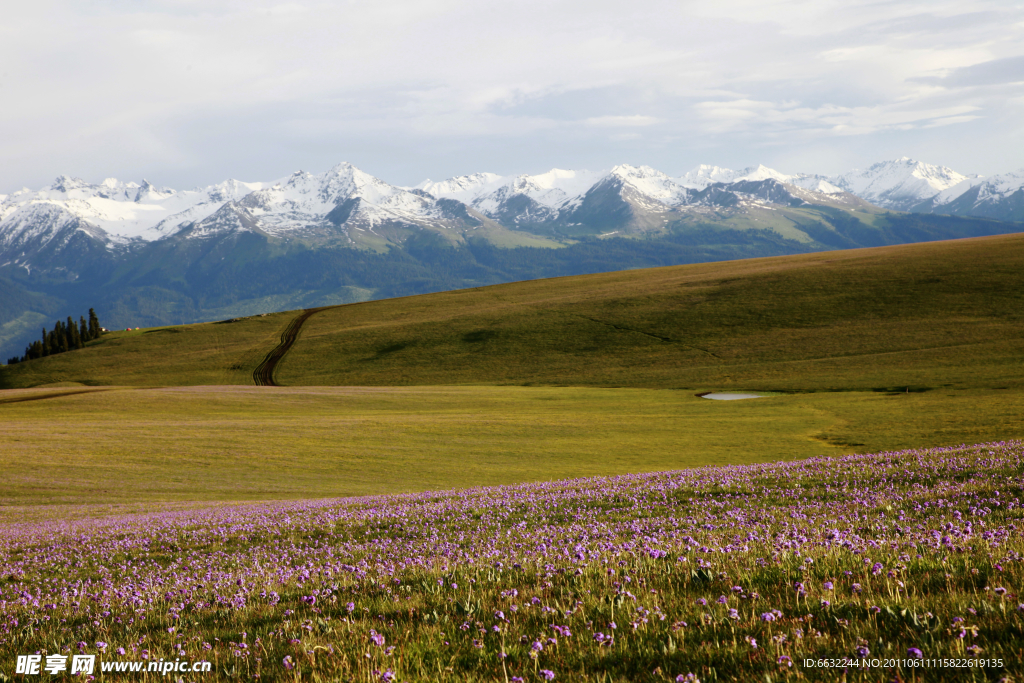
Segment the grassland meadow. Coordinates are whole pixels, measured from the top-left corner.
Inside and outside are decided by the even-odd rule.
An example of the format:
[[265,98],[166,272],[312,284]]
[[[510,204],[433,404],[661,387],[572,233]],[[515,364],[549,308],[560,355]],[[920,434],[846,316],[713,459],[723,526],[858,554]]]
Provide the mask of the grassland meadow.
[[[208,661],[210,673],[172,675],[173,680],[352,681],[932,681],[1021,680],[1024,639],[1022,477],[1024,442],[1010,442],[391,496],[242,505],[65,522],[53,521],[6,525],[0,535],[0,680],[52,680],[50,673],[24,677],[14,673],[16,655],[95,655],[98,661]],[[115,673],[95,668],[97,680],[171,680],[157,672]]]

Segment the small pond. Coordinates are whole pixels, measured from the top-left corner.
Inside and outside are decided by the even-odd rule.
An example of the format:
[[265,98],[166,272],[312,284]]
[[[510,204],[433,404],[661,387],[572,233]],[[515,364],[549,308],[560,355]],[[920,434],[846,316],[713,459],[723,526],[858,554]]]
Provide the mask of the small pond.
[[761,395],[750,393],[707,393],[702,396],[702,398],[714,400],[734,400],[760,398],[765,397]]

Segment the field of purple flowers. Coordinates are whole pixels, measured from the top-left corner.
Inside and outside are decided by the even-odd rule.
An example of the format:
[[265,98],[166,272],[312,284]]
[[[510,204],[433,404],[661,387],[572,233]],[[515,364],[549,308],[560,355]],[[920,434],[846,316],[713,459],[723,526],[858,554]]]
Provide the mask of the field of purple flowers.
[[[386,497],[255,505],[66,523],[11,525],[0,531],[0,680],[48,680],[14,674],[17,654],[97,654],[99,660],[208,660],[214,671],[184,676],[185,680],[492,681],[722,681],[839,680],[860,681],[919,680],[1021,680],[1024,639],[1022,476],[1024,442],[970,446]],[[169,680],[157,674],[97,674],[101,680]]]

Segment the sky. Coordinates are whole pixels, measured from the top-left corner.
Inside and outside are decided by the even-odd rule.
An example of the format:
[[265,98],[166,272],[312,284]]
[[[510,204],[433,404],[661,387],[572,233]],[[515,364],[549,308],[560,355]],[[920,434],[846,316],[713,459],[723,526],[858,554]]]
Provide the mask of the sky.
[[835,174],[905,155],[964,173],[993,174],[1024,168],[1024,3],[987,1],[732,0],[609,2],[602,0],[390,0],[337,2],[254,0],[39,0],[6,4],[0,26],[0,193],[46,186],[63,173],[97,183],[108,176],[182,189],[233,179],[264,182],[301,170],[318,173],[344,160],[399,186],[476,172],[539,173],[554,167],[597,170],[628,162],[679,175],[702,163],[737,168],[763,163],[780,171]]

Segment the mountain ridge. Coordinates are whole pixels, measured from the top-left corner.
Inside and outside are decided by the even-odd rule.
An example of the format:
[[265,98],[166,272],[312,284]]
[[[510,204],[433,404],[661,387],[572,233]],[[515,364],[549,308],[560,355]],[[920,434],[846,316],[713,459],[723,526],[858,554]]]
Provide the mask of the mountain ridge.
[[[211,218],[231,201],[247,211],[246,220],[234,224],[278,236],[288,233],[342,236],[355,246],[367,246],[358,234],[388,223],[416,227],[452,228],[451,204],[446,211],[437,200],[455,200],[468,208],[458,210],[463,224],[483,224],[487,218],[514,230],[540,223],[569,223],[588,197],[615,184],[643,212],[683,209],[693,203],[691,199],[710,186],[771,180],[817,194],[817,201],[847,193],[883,209],[1019,220],[1024,187],[1024,170],[987,178],[964,175],[950,169],[903,157],[837,176],[801,173],[788,175],[759,164],[738,171],[703,164],[676,178],[647,166],[620,165],[598,172],[555,169],[536,175],[503,176],[484,172],[435,182],[427,180],[412,187],[394,186],[343,161],[320,175],[301,171],[270,182],[246,182],[230,179],[210,186],[181,191],[108,178],[97,185],[63,175],[40,191],[22,190],[0,197],[0,259],[22,244],[58,233],[71,222],[112,250],[137,242],[163,240],[183,232],[194,237],[207,235],[224,220]],[[707,204],[707,194],[695,203]]]

